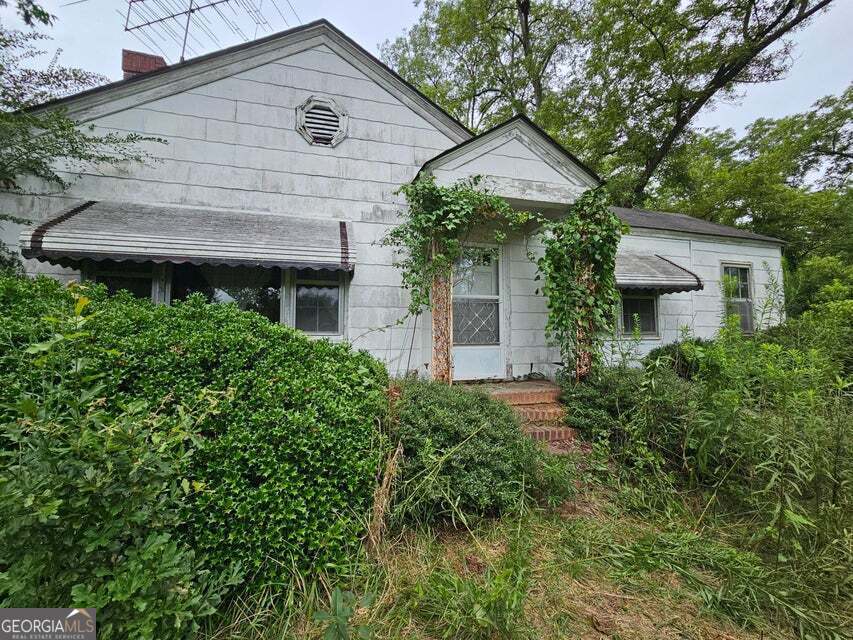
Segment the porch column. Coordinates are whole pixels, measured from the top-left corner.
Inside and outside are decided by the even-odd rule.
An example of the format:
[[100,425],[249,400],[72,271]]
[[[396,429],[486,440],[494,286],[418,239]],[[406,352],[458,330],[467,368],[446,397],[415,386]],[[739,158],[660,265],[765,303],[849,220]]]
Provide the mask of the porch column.
[[452,309],[452,271],[448,270],[434,275],[431,288],[432,329],[432,354],[431,367],[433,380],[448,384],[452,384],[452,328],[453,324]]

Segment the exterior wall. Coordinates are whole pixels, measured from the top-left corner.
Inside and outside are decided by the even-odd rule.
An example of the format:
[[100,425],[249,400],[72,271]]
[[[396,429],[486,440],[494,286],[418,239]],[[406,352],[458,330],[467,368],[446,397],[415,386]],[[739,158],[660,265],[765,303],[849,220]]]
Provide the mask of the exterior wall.
[[641,357],[658,346],[678,340],[685,326],[694,337],[712,338],[721,324],[723,300],[721,285],[723,263],[740,264],[751,268],[754,312],[758,315],[755,325],[780,322],[780,318],[761,314],[771,292],[768,288],[773,278],[782,285],[781,244],[707,236],[697,236],[680,233],[642,229],[635,229],[621,240],[618,251],[660,255],[693,272],[700,277],[704,285],[704,290],[663,295],[658,298],[658,316],[659,336],[642,339],[638,347]]
[[510,323],[508,365],[513,377],[524,376],[534,372],[553,377],[561,359],[559,349],[548,343],[545,332],[548,315],[545,297],[538,290],[541,282],[535,280],[537,269],[535,263],[529,259],[528,253],[538,256],[542,254],[542,244],[536,236],[528,238],[514,236],[508,246],[511,296],[510,294]]
[[[404,200],[394,192],[413,178],[426,161],[459,142],[367,74],[369,70],[352,63],[324,44],[315,44],[278,57],[267,51],[263,63],[198,86],[109,113],[102,103],[96,107],[104,113],[91,120],[98,131],[135,132],[167,139],[169,144],[147,143],[152,162],[104,168],[105,176],[91,170],[61,196],[22,197],[0,194],[2,211],[37,223],[82,200],[111,200],[258,212],[284,216],[312,216],[352,221],[358,263],[345,297],[347,323],[343,337],[387,362],[391,375],[402,375],[412,368],[426,374],[431,352],[429,314],[397,324],[406,314],[409,296],[402,288],[391,249],[375,244],[397,221]],[[719,286],[722,260],[750,264],[760,305],[771,272],[781,272],[779,245],[640,230],[622,240],[621,250],[658,253],[697,273],[706,285],[702,292],[662,296],[659,302],[661,337],[641,343],[642,352],[677,338],[681,325],[690,327],[695,336],[712,336],[718,325],[721,305]],[[561,356],[545,339],[547,311],[528,253],[542,251],[536,239],[517,235],[502,249],[502,337],[508,375],[521,376],[536,372],[552,375]],[[450,171],[462,174],[491,171],[497,184],[511,191],[504,194],[528,202],[569,201],[586,186],[580,178],[555,172],[554,165],[532,152],[536,142],[517,135],[458,158]],[[295,131],[295,108],[313,94],[332,98],[349,113],[349,136],[334,148],[311,146]],[[68,280],[80,277],[76,271],[30,261],[26,269]],[[15,247],[21,226],[4,225],[4,241]],[[493,150],[489,163],[483,156]]]
[[[403,374],[408,363],[414,368],[430,358],[421,356],[422,337],[413,340],[413,321],[381,331],[405,316],[409,295],[400,288],[400,275],[392,265],[392,250],[373,244],[394,224],[404,200],[394,193],[400,185],[413,179],[423,162],[458,143],[327,46],[321,44],[222,79],[92,120],[98,131],[134,132],[168,139],[168,144],[149,143],[144,146],[155,161],[105,169],[106,175],[87,172],[61,197],[16,197],[0,193],[1,210],[37,223],[82,200],[111,200],[153,204],[170,204],[352,220],[358,263],[346,297],[348,323],[344,337],[386,361],[392,374]],[[349,113],[349,136],[334,148],[309,145],[295,129],[295,108],[313,94],[331,97]],[[29,273],[47,273],[67,280],[79,277],[76,271],[28,260]],[[4,241],[15,247],[21,226],[4,224]],[[420,319],[418,332],[429,326]]]

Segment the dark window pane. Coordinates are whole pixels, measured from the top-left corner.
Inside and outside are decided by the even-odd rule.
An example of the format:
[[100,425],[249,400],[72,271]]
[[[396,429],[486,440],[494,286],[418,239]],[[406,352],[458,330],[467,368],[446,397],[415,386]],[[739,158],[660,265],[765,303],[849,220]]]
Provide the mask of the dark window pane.
[[453,344],[458,345],[500,345],[499,316],[499,302],[492,300],[462,299],[453,300]]
[[280,272],[276,269],[270,269],[243,267],[225,267],[202,265],[181,264],[174,266],[171,293],[172,300],[182,300],[194,293],[201,293],[209,303],[235,303],[240,309],[258,312],[274,322],[280,322]]
[[296,303],[295,324],[296,328],[311,333],[325,333],[334,334],[339,333],[340,286],[312,285],[298,285],[296,287]]
[[97,282],[105,285],[110,296],[114,295],[121,290],[125,290],[135,297],[142,299],[150,299],[152,291],[152,281],[150,277],[138,277],[119,275],[106,275],[98,274],[95,278]]
[[753,330],[752,305],[749,300],[729,300],[727,308],[727,316],[735,315],[739,317],[741,330],[746,333],[751,333]]
[[655,298],[624,298],[622,302],[622,315],[623,333],[629,334],[634,332],[635,322],[635,316],[639,317],[639,324],[638,329],[640,333],[647,334],[653,334],[657,333],[655,306]]

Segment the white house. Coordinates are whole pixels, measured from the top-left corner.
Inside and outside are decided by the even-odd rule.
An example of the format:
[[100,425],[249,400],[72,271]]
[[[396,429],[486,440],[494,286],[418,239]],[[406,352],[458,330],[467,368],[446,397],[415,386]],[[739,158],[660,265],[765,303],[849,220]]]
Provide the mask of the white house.
[[[145,145],[154,161],[87,172],[62,196],[0,196],[2,212],[32,221],[30,227],[4,230],[18,241],[28,269],[65,279],[90,278],[166,304],[198,290],[216,301],[232,301],[312,334],[350,341],[386,362],[392,374],[429,371],[430,320],[405,316],[409,296],[400,284],[391,249],[375,244],[397,220],[405,201],[396,191],[424,171],[445,183],[475,174],[517,207],[558,217],[581,192],[600,183],[596,175],[527,119],[519,116],[477,137],[327,21],[318,21],[260,40],[139,75],[58,101],[73,117],[102,131],[136,132],[169,140]],[[676,338],[682,325],[698,336],[710,336],[720,324],[722,273],[739,277],[738,301],[747,329],[767,292],[768,279],[780,276],[780,241],[681,215],[615,209],[632,230],[621,242],[617,278],[624,295],[624,323],[639,315],[644,350]],[[519,234],[498,250],[497,259],[472,269],[455,288],[454,359],[456,379],[512,378],[536,372],[552,375],[560,354],[545,341],[546,304],[538,292],[529,250],[537,251],[536,238]]]

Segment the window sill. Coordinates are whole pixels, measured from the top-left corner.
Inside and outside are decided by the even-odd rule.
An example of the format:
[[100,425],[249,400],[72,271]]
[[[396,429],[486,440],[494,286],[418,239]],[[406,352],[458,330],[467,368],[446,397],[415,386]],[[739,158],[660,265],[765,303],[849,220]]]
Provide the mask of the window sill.
[[[662,336],[658,334],[640,334],[637,338],[641,341],[662,341]],[[621,335],[617,337],[617,341],[632,341],[635,339],[634,336]]]

